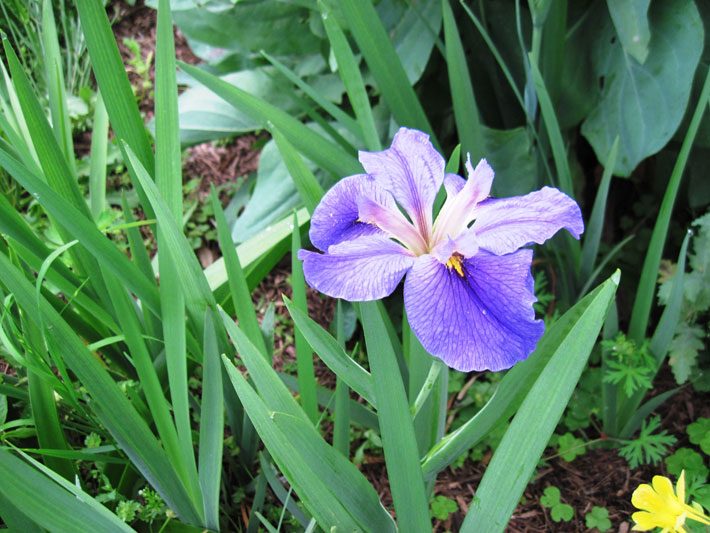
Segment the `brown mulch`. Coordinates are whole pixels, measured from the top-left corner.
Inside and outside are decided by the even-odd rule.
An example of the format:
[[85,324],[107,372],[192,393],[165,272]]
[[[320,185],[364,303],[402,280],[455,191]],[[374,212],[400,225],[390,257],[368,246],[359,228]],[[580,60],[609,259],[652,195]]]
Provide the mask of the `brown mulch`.
[[[157,11],[145,6],[142,0],[138,0],[133,7],[122,1],[112,2],[114,13],[113,18],[117,21],[113,28],[121,56],[125,65],[131,85],[136,88],[140,88],[143,82],[142,78],[128,62],[134,56],[124,42],[124,39],[129,38],[135,40],[140,47],[143,60],[150,63],[149,78],[154,88],[155,82],[155,49],[157,26]],[[175,52],[178,60],[195,65],[201,61],[193,54],[180,30],[175,27],[174,31],[175,41]],[[137,89],[139,98],[139,107],[148,119],[153,115],[153,89],[143,90]]]
[[187,156],[183,165],[183,171],[186,178],[198,177],[203,178],[198,192],[203,200],[209,193],[211,185],[218,187],[256,170],[259,162],[260,151],[254,147],[259,139],[256,135],[248,134],[236,138],[223,146],[208,142],[193,146],[187,149]]
[[[274,353],[273,366],[278,371],[282,371],[284,367],[295,363],[296,358],[295,353],[293,324],[282,297],[284,295],[292,299],[290,257],[288,255],[260,284],[253,293],[253,300],[260,322],[270,302],[274,304],[276,316],[276,335],[274,341]],[[327,330],[333,319],[335,311],[335,301],[331,298],[325,298],[312,288],[307,287],[306,295],[308,304],[309,316]],[[321,385],[332,388],[335,386],[335,376],[318,357],[314,356],[314,366],[316,377]]]
[[[629,469],[627,462],[612,448],[593,448],[571,462],[556,457],[539,469],[534,480],[529,484],[524,493],[524,503],[519,504],[511,518],[506,531],[513,533],[574,532],[586,532],[585,515],[595,506],[605,507],[608,511],[613,531],[625,532],[630,530],[633,524],[630,517],[635,510],[630,501],[633,492],[640,483],[649,483],[653,475],[668,475],[663,464],[642,466],[633,470]],[[481,463],[475,463],[469,459],[456,471],[446,470],[440,473],[436,483],[435,494],[441,494],[457,501],[460,510],[444,522],[435,522],[435,531],[457,531],[460,527],[490,458],[489,453]],[[699,417],[710,417],[710,405],[706,396],[695,391],[689,385],[682,388],[677,394],[655,412],[661,416],[663,428],[679,439],[672,450],[689,445],[686,431],[687,425]],[[562,502],[572,506],[575,513],[572,521],[559,523],[552,521],[549,511],[540,504],[540,498],[548,485],[560,488]],[[656,380],[656,386],[649,397],[677,386],[667,365]],[[548,449],[543,457],[551,456],[553,452]]]

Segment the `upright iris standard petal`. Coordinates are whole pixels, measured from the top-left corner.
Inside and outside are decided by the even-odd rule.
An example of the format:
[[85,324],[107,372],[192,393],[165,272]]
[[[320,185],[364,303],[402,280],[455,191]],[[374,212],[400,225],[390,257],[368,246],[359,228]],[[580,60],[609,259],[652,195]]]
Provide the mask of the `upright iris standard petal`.
[[487,198],[490,193],[494,175],[493,170],[485,159],[481,160],[474,169],[469,158],[466,163],[468,179],[463,186],[459,189],[457,180],[458,176],[447,176],[445,183],[447,194],[447,198],[433,227],[434,231],[433,238],[435,242],[448,238],[453,238],[459,235],[473,220],[476,215],[476,207],[478,203]]
[[528,356],[545,330],[543,322],[535,319],[533,304],[536,300],[533,293],[533,281],[530,271],[533,251],[521,250],[503,257],[481,251],[472,258],[461,261],[461,272],[441,263],[430,255],[420,256],[407,276],[404,289],[405,306],[410,324],[422,344],[431,354],[440,358],[448,365],[460,371],[505,369]]
[[330,296],[351,301],[370,301],[386,297],[394,291],[404,275],[411,267],[415,259],[413,255],[401,245],[381,235],[374,235],[361,237],[330,246],[326,254],[322,254],[301,250],[298,257],[303,261],[304,275],[312,287]]
[[476,220],[473,225],[480,247],[499,255],[510,253],[526,245],[533,243],[541,244],[550,238],[561,229],[566,229],[577,239],[584,230],[584,226],[579,206],[568,196],[555,188],[543,187],[542,189],[524,196],[501,199],[489,199],[477,205],[476,212]]
[[444,159],[434,148],[426,134],[416,130],[401,128],[395,136],[390,148],[380,152],[359,152],[359,160],[368,174],[374,177],[378,184],[390,191],[412,220],[426,242],[429,240],[432,223],[432,207],[437,193],[443,181],[445,164]]
[[377,227],[359,221],[358,202],[361,197],[370,198],[387,207],[397,209],[392,195],[376,184],[374,178],[364,174],[345,177],[337,183],[325,194],[313,213],[311,220],[309,237],[314,246],[323,251],[327,250],[329,246],[362,236],[383,233]]

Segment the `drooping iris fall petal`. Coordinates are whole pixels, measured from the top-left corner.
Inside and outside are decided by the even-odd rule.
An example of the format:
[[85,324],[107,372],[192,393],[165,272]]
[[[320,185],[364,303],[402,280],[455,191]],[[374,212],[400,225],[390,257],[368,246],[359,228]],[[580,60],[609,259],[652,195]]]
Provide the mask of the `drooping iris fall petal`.
[[533,350],[544,330],[543,321],[536,320],[532,305],[536,300],[533,293],[533,280],[530,274],[532,250],[521,250],[503,257],[481,251],[472,258],[461,261],[461,273],[456,269],[442,264],[429,254],[419,257],[405,280],[404,297],[408,320],[413,330],[422,344],[430,353],[438,355],[450,367],[463,371],[490,369],[494,371],[508,368]]

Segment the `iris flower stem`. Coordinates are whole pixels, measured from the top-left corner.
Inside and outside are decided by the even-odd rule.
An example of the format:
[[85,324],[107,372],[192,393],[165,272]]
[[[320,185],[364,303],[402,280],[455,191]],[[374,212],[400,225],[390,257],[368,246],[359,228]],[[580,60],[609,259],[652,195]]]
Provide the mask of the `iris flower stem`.
[[413,404],[410,409],[413,418],[415,418],[428,398],[441,372],[444,367],[444,363],[436,358],[432,363],[427,376]]

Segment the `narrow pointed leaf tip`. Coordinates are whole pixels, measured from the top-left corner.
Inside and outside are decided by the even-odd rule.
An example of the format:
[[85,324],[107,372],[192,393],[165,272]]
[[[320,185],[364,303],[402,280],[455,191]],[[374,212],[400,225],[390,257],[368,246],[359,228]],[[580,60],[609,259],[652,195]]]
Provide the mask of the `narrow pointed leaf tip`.
[[[360,152],[359,159],[366,173],[346,177],[329,189],[313,212],[309,239],[319,251],[299,251],[307,283],[327,295],[352,301],[373,301],[390,295],[404,278],[404,304],[413,331],[426,349],[449,366],[461,371],[504,370],[529,356],[544,332],[544,322],[535,319],[533,281],[530,270],[533,254],[527,245],[544,243],[563,228],[578,239],[585,229],[578,203],[558,189],[546,187],[523,196],[498,199],[489,198],[494,171],[485,159],[474,167],[468,159],[466,166],[468,180],[446,172],[444,159],[424,132],[400,127],[389,148],[379,152]],[[447,197],[435,221],[433,217],[434,201],[443,184]]]

